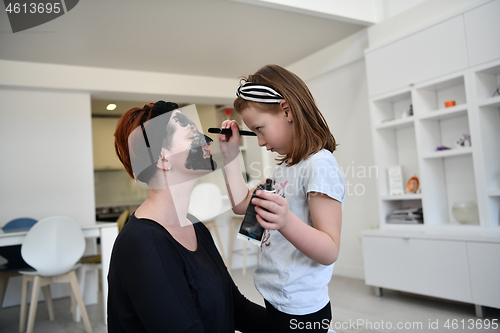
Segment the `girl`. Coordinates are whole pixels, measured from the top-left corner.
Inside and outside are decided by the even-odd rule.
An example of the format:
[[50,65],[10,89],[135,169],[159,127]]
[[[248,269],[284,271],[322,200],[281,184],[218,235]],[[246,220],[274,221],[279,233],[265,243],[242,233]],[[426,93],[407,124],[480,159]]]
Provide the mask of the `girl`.
[[[331,311],[327,285],[331,279],[333,266],[338,257],[339,251],[343,203],[345,196],[345,181],[333,154],[336,144],[325,120],[316,105],[312,95],[303,81],[293,73],[277,65],[267,65],[246,78],[238,89],[234,107],[248,127],[257,134],[259,146],[281,154],[280,163],[270,176],[274,183],[276,194],[259,191],[252,201],[256,206],[257,220],[266,230],[258,257],[258,267],[254,276],[255,285],[265,300],[269,322],[275,332],[295,332],[301,329],[311,332],[327,332],[331,318]],[[236,204],[232,210],[237,214],[245,214],[253,190],[248,190],[245,185],[236,159],[225,165],[228,188]],[[223,121],[222,128],[232,128],[232,135],[219,135],[219,141],[239,144],[240,138],[236,121]]]

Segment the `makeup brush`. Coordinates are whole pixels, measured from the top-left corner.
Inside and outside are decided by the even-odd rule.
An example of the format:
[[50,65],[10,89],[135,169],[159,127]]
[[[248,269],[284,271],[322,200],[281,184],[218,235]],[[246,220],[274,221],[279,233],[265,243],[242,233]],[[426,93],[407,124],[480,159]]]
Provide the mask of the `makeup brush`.
[[[218,128],[209,128],[208,131],[209,133],[222,134],[232,134],[232,130],[230,128],[226,129]],[[254,132],[250,131],[243,130],[239,130],[239,134],[242,136],[257,136]]]

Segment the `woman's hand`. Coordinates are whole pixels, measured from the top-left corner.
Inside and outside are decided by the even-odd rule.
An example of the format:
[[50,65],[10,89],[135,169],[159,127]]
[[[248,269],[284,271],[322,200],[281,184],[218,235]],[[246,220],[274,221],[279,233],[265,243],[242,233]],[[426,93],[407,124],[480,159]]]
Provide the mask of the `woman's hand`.
[[289,214],[291,214],[286,199],[276,194],[260,190],[256,191],[257,198],[253,198],[252,203],[256,205],[255,209],[257,213],[257,220],[264,229],[271,230],[283,230],[289,219]]
[[220,149],[224,157],[227,158],[229,157],[231,161],[232,160],[231,156],[237,155],[239,152],[239,147],[241,139],[239,132],[239,126],[235,120],[225,120],[221,125],[221,129],[228,129],[228,128],[232,130],[232,134],[229,135],[225,134],[219,134]]

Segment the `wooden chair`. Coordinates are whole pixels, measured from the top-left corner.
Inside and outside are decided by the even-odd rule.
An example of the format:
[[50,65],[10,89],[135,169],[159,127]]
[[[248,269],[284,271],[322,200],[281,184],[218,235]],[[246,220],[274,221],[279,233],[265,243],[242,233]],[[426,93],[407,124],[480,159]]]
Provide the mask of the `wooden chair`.
[[130,215],[129,210],[126,210],[122,212],[122,213],[119,217],[116,222],[117,222],[118,226],[119,233],[124,226],[128,220],[128,219]]

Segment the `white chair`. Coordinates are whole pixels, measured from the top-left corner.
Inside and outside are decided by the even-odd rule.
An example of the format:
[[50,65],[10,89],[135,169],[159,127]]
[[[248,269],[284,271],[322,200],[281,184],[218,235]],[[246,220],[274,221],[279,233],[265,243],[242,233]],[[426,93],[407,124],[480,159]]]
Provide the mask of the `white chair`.
[[219,187],[212,183],[200,183],[195,186],[191,194],[188,212],[204,223],[209,230],[213,231],[217,240],[221,255],[227,267],[227,265],[221,240],[218,231],[215,219],[221,212],[222,208],[222,196]]
[[[232,260],[233,253],[234,251],[235,253],[234,246],[234,240],[235,240],[237,236],[235,233],[236,226],[240,226],[243,220],[244,216],[238,215],[237,215],[233,213],[232,220],[231,218],[230,241],[229,257],[228,268],[229,272],[231,272]],[[237,250],[236,252],[241,251],[242,251],[242,271],[243,275],[246,275],[247,250],[246,245],[247,241],[243,241],[242,248],[242,250]]]
[[[63,216],[55,216],[42,219],[30,229],[23,242],[21,252],[24,260],[37,271],[19,271],[23,275],[20,323],[20,332],[24,331],[26,324],[26,318],[28,287],[29,282],[33,281],[33,285],[27,332],[32,333],[34,324],[40,288],[42,288],[49,312],[50,320],[54,320],[54,313],[50,290],[50,283],[70,283],[72,294],[80,308],[87,333],[93,332],[90,323],[82,297],[75,272],[75,265],[84,253],[85,247],[85,239],[79,226],[73,219]],[[76,308],[73,308],[73,314],[76,315]]]

